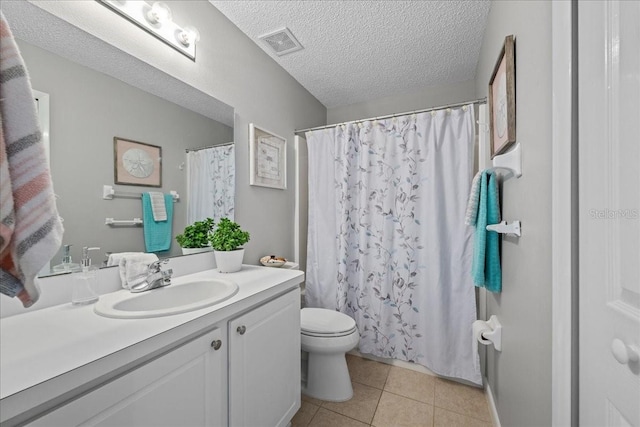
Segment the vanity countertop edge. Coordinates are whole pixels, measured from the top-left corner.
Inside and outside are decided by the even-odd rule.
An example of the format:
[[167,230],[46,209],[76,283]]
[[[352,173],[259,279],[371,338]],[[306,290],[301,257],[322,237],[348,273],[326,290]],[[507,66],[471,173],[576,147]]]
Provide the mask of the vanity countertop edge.
[[115,319],[100,316],[93,311],[93,305],[75,306],[69,303],[2,319],[0,323],[0,419],[0,424],[22,413],[43,405],[49,407],[88,390],[109,379],[133,368],[214,328],[217,323],[234,316],[298,287],[304,279],[304,273],[296,270],[286,270],[255,266],[244,266],[240,273],[222,274],[212,269],[179,277],[173,280],[176,285],[190,280],[209,278],[222,278],[235,281],[239,286],[239,292],[228,300],[192,312],[146,319]]

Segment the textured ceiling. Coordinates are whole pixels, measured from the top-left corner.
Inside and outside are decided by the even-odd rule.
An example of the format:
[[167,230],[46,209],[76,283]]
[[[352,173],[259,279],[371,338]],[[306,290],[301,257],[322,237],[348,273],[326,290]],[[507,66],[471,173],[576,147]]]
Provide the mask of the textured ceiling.
[[[368,1],[229,1],[209,0],[215,6],[328,108],[367,101],[396,94],[405,94],[426,86],[454,83],[473,79],[490,5],[488,0],[462,1],[458,0]],[[257,37],[287,26],[305,49],[279,58]]]

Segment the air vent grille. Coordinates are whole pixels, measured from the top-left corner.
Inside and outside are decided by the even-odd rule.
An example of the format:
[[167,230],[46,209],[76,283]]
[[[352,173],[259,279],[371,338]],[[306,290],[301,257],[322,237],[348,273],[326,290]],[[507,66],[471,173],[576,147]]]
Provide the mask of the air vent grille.
[[302,45],[298,41],[293,35],[289,29],[285,27],[285,28],[260,36],[259,39],[264,40],[276,55],[280,56],[294,52],[303,49]]

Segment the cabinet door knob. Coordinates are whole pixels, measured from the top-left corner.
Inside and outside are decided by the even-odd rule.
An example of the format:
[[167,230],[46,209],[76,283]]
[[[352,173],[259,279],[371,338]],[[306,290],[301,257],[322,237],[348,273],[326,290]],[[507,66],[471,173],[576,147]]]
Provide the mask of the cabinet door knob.
[[211,348],[212,346],[214,350],[216,350],[220,349],[222,345],[222,341],[220,340],[215,340],[211,342]]
[[245,331],[246,333],[246,328],[243,324],[243,326],[239,326],[237,327],[237,331],[240,335],[244,335]]
[[638,362],[640,357],[640,353],[637,347],[633,345],[626,345],[622,340],[615,338],[612,343],[611,349],[615,359],[621,364],[627,364],[631,362]]

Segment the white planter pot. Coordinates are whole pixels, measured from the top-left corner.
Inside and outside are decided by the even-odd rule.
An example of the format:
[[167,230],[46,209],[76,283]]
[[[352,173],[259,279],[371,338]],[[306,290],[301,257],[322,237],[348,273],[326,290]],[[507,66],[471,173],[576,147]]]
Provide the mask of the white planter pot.
[[217,269],[221,273],[230,273],[240,271],[242,267],[242,263],[244,254],[244,249],[242,248],[231,251],[214,251],[216,262]]
[[182,251],[183,255],[195,254],[198,253],[207,252],[212,250],[212,246],[206,246],[208,247],[196,248],[182,248]]

